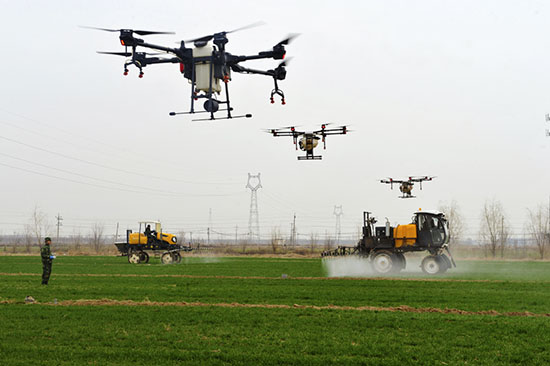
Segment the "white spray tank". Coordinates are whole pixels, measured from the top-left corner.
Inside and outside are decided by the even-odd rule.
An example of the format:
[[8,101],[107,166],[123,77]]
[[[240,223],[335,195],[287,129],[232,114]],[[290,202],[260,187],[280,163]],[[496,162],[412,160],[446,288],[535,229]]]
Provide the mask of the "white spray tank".
[[390,237],[390,231],[391,227],[389,219],[386,217],[385,216],[386,221],[385,225],[386,237]]
[[[207,61],[203,61],[195,63],[195,79],[196,89],[201,91],[208,92],[210,88],[210,78],[212,81],[212,91],[216,93],[220,93],[221,89],[220,80],[214,78],[214,72],[213,67],[211,71],[211,62]],[[197,47],[193,48],[193,58],[202,57],[211,57],[214,50],[213,43],[209,42],[201,47]]]

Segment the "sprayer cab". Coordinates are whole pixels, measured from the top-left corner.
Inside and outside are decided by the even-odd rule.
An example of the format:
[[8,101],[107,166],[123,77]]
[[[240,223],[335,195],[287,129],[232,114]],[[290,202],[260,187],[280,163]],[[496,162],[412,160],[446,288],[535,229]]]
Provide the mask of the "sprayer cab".
[[[323,252],[321,256],[334,256],[354,254],[360,255],[369,259],[374,270],[379,273],[387,273],[398,272],[406,267],[406,260],[404,254],[408,252],[415,252],[426,251],[430,254],[422,260],[421,269],[428,274],[443,273],[452,267],[457,267],[448,248],[449,240],[449,234],[447,221],[443,213],[436,211],[416,211],[413,216],[411,223],[402,225],[392,226],[387,218],[384,226],[375,226],[377,220],[368,212],[363,212],[363,235],[356,247],[339,247],[335,250]],[[444,254],[445,250],[449,256]]]

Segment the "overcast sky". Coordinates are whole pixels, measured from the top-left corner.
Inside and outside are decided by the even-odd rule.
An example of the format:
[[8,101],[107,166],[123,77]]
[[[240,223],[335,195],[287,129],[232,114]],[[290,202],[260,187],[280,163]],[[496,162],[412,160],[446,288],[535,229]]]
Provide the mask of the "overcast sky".
[[[36,206],[49,217],[53,229],[54,215],[64,216],[62,234],[88,233],[93,223],[105,224],[106,234],[114,234],[115,226],[136,229],[138,219],[161,219],[167,231],[192,231],[201,236],[210,221],[214,231],[230,235],[247,233],[251,191],[246,189],[247,173],[261,173],[263,188],[257,192],[262,236],[270,237],[273,228],[287,234],[295,212],[298,232],[302,235],[335,233],[334,205],[343,205],[342,233],[355,236],[363,210],[370,210],[382,221],[405,224],[417,208],[432,209],[455,200],[461,208],[470,237],[478,237],[480,211],[488,198],[501,201],[514,233],[521,236],[528,209],[547,203],[550,193],[550,138],[545,137],[545,113],[550,112],[550,4],[542,1],[215,1],[0,1],[0,45],[3,54],[0,63],[0,233],[22,232]],[[122,76],[124,58],[100,55],[95,51],[122,51],[117,34],[78,28],[84,26],[174,31],[177,35],[147,36],[147,41],[177,47],[176,41],[236,28],[262,20],[266,25],[230,34],[227,50],[234,54],[252,54],[269,49],[292,32],[301,34],[286,50],[292,59],[281,87],[287,97],[287,106],[268,103],[273,81],[266,77],[235,74],[230,84],[231,102],[237,114],[252,113],[254,118],[200,123],[183,116],[169,117],[167,112],[188,110],[190,86],[174,64],[148,66],[142,80],[134,67],[126,77]],[[322,161],[299,161],[290,138],[275,138],[261,130],[295,124],[311,131],[326,122],[351,125],[352,134],[328,137]],[[412,175],[433,175],[437,178],[414,190],[417,199],[398,200],[399,190],[379,183],[384,177],[403,178]],[[248,67],[274,68],[278,61],[247,62]]]

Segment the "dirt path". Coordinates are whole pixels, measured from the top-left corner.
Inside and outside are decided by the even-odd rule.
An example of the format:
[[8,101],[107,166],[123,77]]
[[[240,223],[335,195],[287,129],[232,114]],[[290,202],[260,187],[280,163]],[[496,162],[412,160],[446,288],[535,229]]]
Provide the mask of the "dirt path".
[[[81,273],[77,274],[53,274],[52,277],[126,277],[130,278],[134,277],[145,278],[170,278],[223,279],[248,279],[271,280],[339,280],[362,281],[410,281],[433,282],[453,282],[476,283],[523,283],[527,282],[548,283],[549,281],[531,280],[494,280],[472,279],[427,278],[384,277],[295,277],[289,276],[285,277],[249,276],[196,275],[158,275],[136,274],[90,274]],[[4,273],[0,272],[0,276],[42,276],[38,273]]]
[[[329,305],[325,306],[305,305],[293,304],[295,305],[277,304],[253,304],[231,303],[211,303],[213,304],[198,302],[167,302],[145,301],[122,300],[106,299],[81,299],[79,300],[70,300],[60,301],[56,303],[44,303],[34,302],[34,304],[53,306],[142,306],[175,307],[213,307],[236,308],[253,308],[276,309],[302,309],[325,310],[352,311],[372,311],[393,312],[416,313],[436,313],[441,314],[464,315],[507,316],[505,317],[550,317],[550,313],[512,312],[499,312],[494,310],[480,311],[468,311],[459,309],[449,308],[444,309],[431,307],[427,308],[416,308],[405,305],[393,307],[363,306],[345,306]],[[13,300],[1,300],[0,304],[22,304]]]

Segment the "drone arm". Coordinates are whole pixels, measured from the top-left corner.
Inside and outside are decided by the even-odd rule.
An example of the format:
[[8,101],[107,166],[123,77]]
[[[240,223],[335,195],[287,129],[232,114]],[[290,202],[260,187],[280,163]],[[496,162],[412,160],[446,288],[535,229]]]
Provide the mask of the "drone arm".
[[272,70],[266,71],[254,69],[246,68],[237,64],[232,64],[231,67],[232,71],[240,73],[253,74],[257,74],[269,76],[274,76],[274,72]]
[[181,49],[165,47],[160,45],[159,45],[148,43],[143,42],[136,45],[137,46],[148,48],[173,54],[177,56],[180,50]]
[[151,64],[171,63],[180,63],[181,61],[180,59],[176,57],[167,59],[163,58],[154,57],[152,58],[144,58],[142,61],[142,65],[145,66]]

